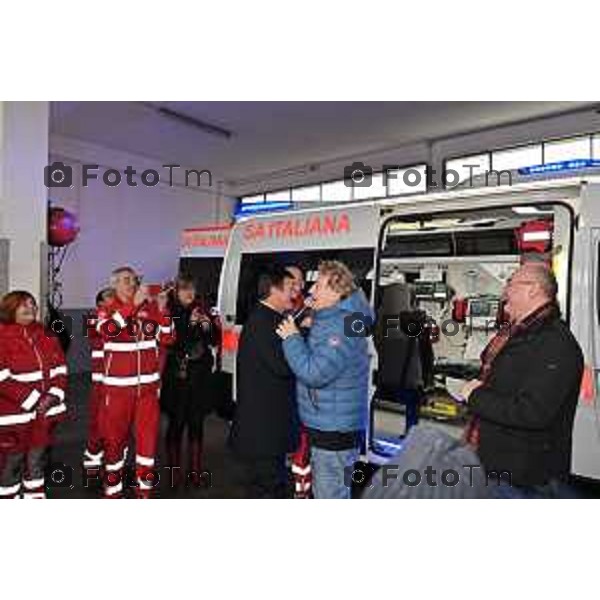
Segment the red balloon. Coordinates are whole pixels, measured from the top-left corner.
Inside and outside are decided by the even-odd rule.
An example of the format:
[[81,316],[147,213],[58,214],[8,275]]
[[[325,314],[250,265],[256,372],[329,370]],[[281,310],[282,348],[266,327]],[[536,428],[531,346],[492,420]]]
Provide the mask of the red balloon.
[[52,207],[49,212],[48,223],[48,242],[51,246],[58,247],[63,247],[73,242],[76,238],[79,232],[79,225],[76,216],[63,208],[56,207]]

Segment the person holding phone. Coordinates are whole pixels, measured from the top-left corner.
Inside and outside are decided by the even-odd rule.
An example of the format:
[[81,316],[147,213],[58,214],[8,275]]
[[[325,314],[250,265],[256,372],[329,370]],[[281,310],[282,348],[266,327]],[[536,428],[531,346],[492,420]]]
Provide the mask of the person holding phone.
[[181,483],[183,438],[186,431],[188,438],[188,461],[189,477],[199,479],[202,469],[204,422],[211,409],[211,379],[214,366],[213,349],[216,345],[216,329],[207,309],[199,295],[194,281],[186,277],[178,277],[171,294],[169,311],[173,318],[176,332],[176,343],[167,351],[160,405],[169,418],[166,436],[166,443],[169,465],[172,469],[173,482],[177,484]]
[[135,493],[138,498],[148,498],[156,485],[154,478],[155,455],[158,438],[160,409],[158,399],[160,388],[160,348],[171,344],[173,340],[172,324],[164,299],[151,300],[146,286],[141,285],[141,279],[132,267],[121,267],[112,272],[111,285],[114,291],[114,299],[99,308],[96,330],[102,338],[104,355],[104,369],[102,381],[104,386],[103,429],[105,465],[104,485],[106,498],[122,498],[124,489],[123,471],[128,451],[127,442],[131,431],[135,440],[136,449],[135,462]]

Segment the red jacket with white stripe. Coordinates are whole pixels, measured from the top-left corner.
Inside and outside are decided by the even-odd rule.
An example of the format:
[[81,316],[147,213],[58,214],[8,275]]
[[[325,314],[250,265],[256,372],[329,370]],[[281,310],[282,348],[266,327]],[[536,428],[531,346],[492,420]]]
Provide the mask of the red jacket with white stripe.
[[[25,451],[29,449],[34,422],[48,426],[64,417],[66,413],[65,394],[67,379],[67,370],[64,354],[56,337],[48,337],[41,323],[33,323],[28,326],[13,324],[0,324],[0,451]],[[51,407],[43,414],[39,414],[36,407],[40,399],[46,393],[52,394],[60,399],[60,403]]]
[[149,384],[159,387],[160,375],[160,361],[161,349],[171,344],[174,339],[172,323],[168,313],[160,311],[156,303],[147,301],[138,307],[116,299],[108,305],[99,309],[96,329],[102,338],[104,354],[104,371],[102,383],[108,387],[121,387],[126,388]]
[[98,323],[98,316],[95,312],[87,317],[88,331],[88,341],[91,352],[91,371],[92,389],[95,390],[101,387],[104,371],[104,340],[96,328]]

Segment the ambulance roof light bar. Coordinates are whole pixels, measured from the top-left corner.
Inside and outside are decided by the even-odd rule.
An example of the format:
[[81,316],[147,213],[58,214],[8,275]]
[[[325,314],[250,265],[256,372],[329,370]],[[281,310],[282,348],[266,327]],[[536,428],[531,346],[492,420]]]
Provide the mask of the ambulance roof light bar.
[[272,202],[260,202],[248,204],[240,204],[236,209],[234,215],[235,219],[257,213],[268,213],[277,211],[288,210],[293,207],[293,203],[290,201],[274,201]]
[[579,170],[600,167],[600,160],[590,159],[574,159],[572,160],[562,161],[544,164],[542,165],[536,165],[519,168],[517,172],[521,175],[534,175],[548,173],[554,173]]

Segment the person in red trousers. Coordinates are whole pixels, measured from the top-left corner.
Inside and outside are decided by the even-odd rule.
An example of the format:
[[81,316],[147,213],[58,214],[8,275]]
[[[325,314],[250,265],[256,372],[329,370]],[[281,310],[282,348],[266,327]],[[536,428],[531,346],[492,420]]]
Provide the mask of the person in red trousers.
[[104,476],[105,498],[121,498],[124,491],[124,468],[128,450],[128,440],[131,432],[135,442],[135,493],[138,498],[148,498],[157,484],[154,467],[159,426],[160,360],[160,346],[170,345],[173,340],[172,324],[164,301],[160,302],[151,299],[135,271],[129,267],[122,267],[112,272],[111,285],[115,293],[114,299],[99,309],[96,331],[102,336],[104,356],[102,421],[105,471]]
[[91,354],[91,387],[88,406],[88,432],[86,446],[83,459],[83,466],[88,479],[99,478],[104,452],[102,434],[102,405],[104,401],[104,387],[103,383],[104,367],[104,354],[102,338],[95,328],[97,324],[99,310],[114,301],[114,291],[110,288],[105,288],[99,292],[96,298],[96,310],[88,318],[88,338]]
[[54,440],[53,434],[56,423],[65,417],[67,410],[65,402],[67,374],[64,354],[57,338],[47,331],[37,319],[38,310],[36,301],[31,294],[25,291],[14,291],[5,295],[0,302],[0,498],[42,499],[46,497],[45,478],[49,449]]

